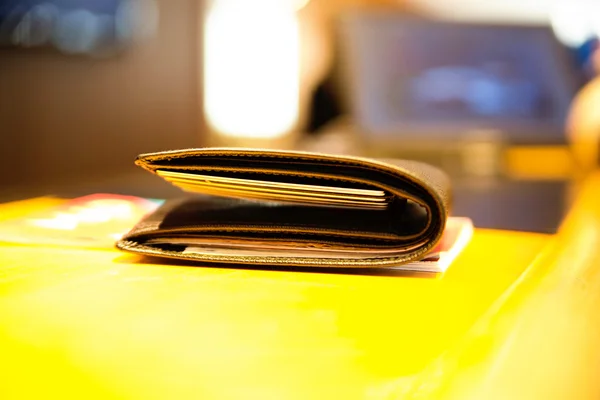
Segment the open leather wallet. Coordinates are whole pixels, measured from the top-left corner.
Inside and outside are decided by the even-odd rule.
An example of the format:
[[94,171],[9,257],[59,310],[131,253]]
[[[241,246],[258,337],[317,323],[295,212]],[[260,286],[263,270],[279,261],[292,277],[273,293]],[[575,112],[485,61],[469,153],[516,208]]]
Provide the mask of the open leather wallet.
[[139,155],[135,163],[186,191],[197,195],[169,201],[140,222],[116,244],[121,249],[141,254],[214,263],[272,266],[337,267],[352,268],[396,267],[427,258],[442,237],[448,216],[450,204],[450,184],[446,175],[434,167],[414,161],[373,159],[302,152],[223,148],[206,148],[152,153]]

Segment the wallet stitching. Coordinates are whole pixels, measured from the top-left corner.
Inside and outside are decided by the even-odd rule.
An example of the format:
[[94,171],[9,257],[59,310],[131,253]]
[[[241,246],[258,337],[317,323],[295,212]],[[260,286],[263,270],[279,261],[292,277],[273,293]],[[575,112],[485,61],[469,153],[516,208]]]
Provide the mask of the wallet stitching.
[[321,266],[370,267],[380,265],[386,265],[404,262],[427,253],[421,249],[418,251],[408,253],[404,256],[388,257],[375,257],[352,259],[344,259],[341,261],[338,259],[320,258],[298,257],[285,257],[269,256],[259,257],[237,256],[212,256],[208,255],[198,256],[175,251],[158,249],[154,247],[127,240],[117,241],[117,247],[126,250],[130,250],[144,254],[167,257],[178,259],[184,259],[216,263],[242,264],[281,265],[311,265],[316,267]]
[[[380,169],[378,165],[368,166],[363,164],[351,162],[343,160],[331,159],[326,159],[335,163],[359,168],[362,170],[370,171],[375,170],[394,178],[398,178],[398,175],[392,172],[382,168]],[[215,154],[195,154],[194,157],[201,156],[199,157],[219,156],[248,157],[277,158],[284,160],[281,156],[269,155],[259,155],[237,154],[217,153]],[[189,155],[182,155],[182,156],[163,158],[159,158],[160,161],[175,159],[183,159],[189,157]],[[214,169],[214,167],[202,167],[202,170],[209,171],[220,171],[219,169]],[[293,157],[293,159],[305,161],[314,161],[314,159],[297,157]],[[342,178],[326,177],[325,179],[348,182]],[[147,165],[154,171],[165,167],[165,166],[153,166]],[[239,172],[222,166],[223,170],[230,172]],[[166,166],[167,168],[175,169],[179,167],[185,168],[185,166],[176,166],[172,167]],[[410,177],[413,182],[417,181],[409,174],[406,177]],[[287,175],[280,173],[271,173],[274,175]],[[195,167],[191,166],[188,168],[192,169]]]
[[[255,152],[249,153],[244,153],[228,152],[228,151],[201,152],[204,150],[198,150],[202,153],[193,153],[194,157],[224,156],[254,158],[276,158],[284,160],[288,157],[295,160],[310,161],[319,160],[319,157],[307,157],[297,153],[288,153],[272,154]],[[351,159],[342,159],[330,156],[323,155],[327,161],[335,163],[361,167],[362,168],[367,166]],[[187,158],[192,155],[188,152],[180,154],[170,154],[156,155],[148,156],[157,160],[166,160]],[[372,167],[376,169],[386,167],[383,165],[377,165],[380,163],[375,163]],[[365,159],[360,161],[371,164],[373,162]]]
[[[213,153],[199,153],[193,154],[193,157],[227,156],[232,157],[259,158],[277,158],[285,161],[286,156],[256,153],[248,154],[221,152],[215,152]],[[328,158],[325,160],[338,164],[348,165],[362,169],[369,170],[373,169],[384,173],[393,177],[397,177],[397,175],[390,171],[383,165],[379,165],[377,164],[368,166],[355,161],[347,160],[342,160],[335,158]],[[182,154],[180,155],[176,155],[170,156],[166,155],[162,156],[153,156],[158,161],[177,159],[184,159],[190,157],[190,154]],[[318,158],[307,158],[293,154],[289,157],[292,159],[306,161],[311,161],[318,160]],[[154,169],[160,169],[157,165]],[[331,178],[335,180],[339,178]],[[408,175],[412,175],[410,172]]]
[[[300,245],[310,245],[312,244],[314,248],[318,249],[331,247],[341,249],[346,249],[349,247],[345,247],[337,242],[325,241],[322,240],[317,243],[312,240],[302,240],[302,238],[294,238],[294,240],[273,238],[269,238],[267,241],[280,244],[281,243]],[[358,248],[362,249],[367,248],[373,248],[369,245],[359,244],[354,243],[351,247],[354,248]],[[225,240],[229,239],[229,236],[221,236],[211,235],[210,238],[214,239]],[[388,250],[395,247],[391,244],[387,244],[386,246],[382,247],[377,247],[377,249]],[[187,234],[183,236],[173,236],[179,238],[186,237],[195,238],[195,236]],[[160,238],[171,238],[171,236],[162,236],[161,234]],[[149,240],[154,238],[145,238]],[[323,244],[327,246],[319,246]],[[141,242],[137,242],[141,244]]]
[[[346,235],[337,233],[333,233],[329,231],[325,232],[311,232],[295,231],[292,233],[307,236],[317,236],[328,235],[340,237],[351,237],[354,236],[350,234]],[[388,242],[399,241],[393,238],[388,239],[380,237],[373,237],[369,236],[361,239],[376,240],[374,241]],[[161,230],[161,234],[168,233],[179,233],[184,232],[188,229],[188,233],[190,228],[180,228],[179,230]],[[222,228],[219,227],[218,231],[225,232],[240,232],[241,230]],[[149,233],[151,233],[155,230],[153,229],[148,232],[141,232],[136,237],[150,236]],[[372,235],[374,232],[360,231],[353,231],[356,233],[363,233],[367,235]],[[256,227],[250,227],[255,231],[261,231]],[[272,230],[274,231],[263,230],[269,232],[277,233],[278,231]],[[315,227],[303,226],[307,228],[313,229]],[[288,225],[292,227],[296,225],[294,225]],[[412,235],[416,237],[418,235]]]

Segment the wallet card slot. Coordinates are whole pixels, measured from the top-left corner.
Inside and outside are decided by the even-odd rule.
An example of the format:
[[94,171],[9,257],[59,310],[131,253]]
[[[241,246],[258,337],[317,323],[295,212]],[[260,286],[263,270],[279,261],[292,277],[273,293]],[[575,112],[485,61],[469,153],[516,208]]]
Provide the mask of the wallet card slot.
[[414,184],[407,177],[402,178],[402,182],[398,182],[399,176],[389,171],[348,160],[340,160],[333,158],[323,158],[319,159],[307,158],[297,155],[290,157],[278,157],[261,153],[251,155],[232,153],[225,154],[191,154],[184,157],[177,157],[153,161],[153,169],[179,168],[184,171],[208,171],[212,170],[236,174],[242,170],[247,173],[251,169],[258,173],[268,170],[273,171],[274,166],[289,173],[283,176],[290,177],[290,172],[301,171],[305,177],[311,173],[331,175],[328,179],[343,181],[343,177],[354,177],[395,187],[404,187],[418,197],[427,195],[418,184]]
[[[420,234],[426,234],[426,230],[432,228],[431,223],[436,217],[429,214],[433,211],[429,208],[429,203],[420,198],[396,188],[395,194],[389,196],[388,202],[396,204],[396,208],[390,208],[389,204],[387,206],[390,210],[390,224],[389,231],[400,232],[405,231],[401,226],[408,218],[412,221],[418,221],[421,228]],[[369,183],[369,181],[364,182],[350,176],[344,176],[337,178],[333,178],[328,175],[324,175],[319,173],[313,173],[309,175],[303,171],[275,170],[238,169],[234,171],[225,168],[217,167],[207,169],[212,174],[221,174],[219,173],[231,174],[242,173],[244,177],[254,176],[261,179],[271,179],[276,176],[293,178],[296,182],[302,182],[304,178],[310,181],[335,179],[347,183],[357,183],[366,185],[371,188],[384,189],[386,193],[391,192],[393,188]],[[412,205],[409,209],[412,213],[403,213],[403,219],[399,218],[397,204],[405,204],[408,202]],[[204,167],[198,167],[188,172],[208,173]],[[323,207],[326,204],[321,203],[314,205]],[[248,199],[253,196],[247,196]]]
[[359,251],[379,254],[410,251],[420,245],[419,240],[409,239],[399,248],[397,240],[376,239],[341,236],[333,241],[331,235],[321,235],[317,232],[307,235],[301,233],[284,236],[279,233],[267,232],[255,232],[241,234],[235,231],[225,232],[211,232],[209,236],[202,232],[194,234],[188,231],[183,232],[163,232],[139,238],[140,242],[149,245],[167,244],[184,246],[205,245],[226,246],[231,243],[245,243],[245,247],[262,248],[300,248],[326,251],[355,249]]
[[285,232],[300,231],[317,232],[317,231],[369,237],[378,237],[391,240],[397,240],[421,234],[427,223],[426,211],[413,202],[398,199],[391,206],[384,210],[330,208],[273,203],[269,204],[241,200],[224,202],[223,199],[215,198],[194,197],[184,200],[165,215],[160,223],[159,230],[191,230],[195,231],[210,230],[266,230]]
[[[279,175],[281,180],[301,177],[305,179],[313,175],[316,179],[349,182],[360,180],[366,182],[373,182],[372,186],[365,182],[366,187],[376,188],[387,187],[400,189],[428,208],[436,202],[426,190],[408,176],[403,176],[384,169],[355,162],[338,160],[334,158],[306,159],[300,156],[286,157],[277,157],[261,153],[254,155],[227,154],[203,154],[192,154],[186,157],[179,157],[153,162],[153,170],[169,168],[188,172],[199,171],[212,171],[220,173],[235,174],[241,173],[252,174],[256,177],[261,176],[268,176],[270,180]],[[430,219],[435,220],[440,218],[436,215],[432,215]],[[279,166],[278,170],[270,169],[275,165]],[[432,207],[429,212],[438,213]]]
[[[286,241],[273,239],[267,240],[231,237],[206,238],[197,236],[187,236],[160,237],[146,240],[145,245],[159,247],[163,249],[168,245],[172,251],[182,251],[186,253],[201,254],[218,254],[234,256],[263,256],[296,257],[331,258],[370,258],[380,256],[398,256],[414,250],[417,245],[397,247],[364,246],[364,244],[342,246],[336,243],[326,245],[320,242],[291,240]],[[180,246],[178,249],[172,246]]]
[[280,229],[276,231],[266,230],[256,230],[252,228],[244,228],[228,230],[220,229],[211,230],[205,227],[193,234],[188,231],[176,230],[164,232],[158,231],[135,239],[142,244],[167,243],[173,238],[178,240],[173,244],[182,245],[182,239],[188,237],[191,244],[196,239],[204,238],[224,240],[230,240],[243,239],[276,243],[280,242],[290,242],[307,244],[316,242],[336,249],[380,249],[384,250],[401,249],[408,251],[421,244],[421,240],[413,236],[402,241],[400,246],[397,238],[386,237],[376,237],[347,234],[337,231],[327,231],[323,232],[312,230],[284,230]]

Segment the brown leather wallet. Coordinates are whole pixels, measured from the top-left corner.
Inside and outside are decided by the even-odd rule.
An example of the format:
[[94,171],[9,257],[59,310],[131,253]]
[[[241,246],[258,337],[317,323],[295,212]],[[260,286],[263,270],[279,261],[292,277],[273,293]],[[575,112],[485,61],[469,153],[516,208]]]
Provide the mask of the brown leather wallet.
[[140,254],[205,262],[270,266],[340,267],[351,268],[395,267],[424,258],[442,237],[451,202],[449,179],[443,172],[431,166],[413,161],[386,159],[373,159],[303,152],[224,148],[204,148],[151,153],[138,156],[136,164],[195,195],[168,202],[140,222],[116,244],[118,248]]

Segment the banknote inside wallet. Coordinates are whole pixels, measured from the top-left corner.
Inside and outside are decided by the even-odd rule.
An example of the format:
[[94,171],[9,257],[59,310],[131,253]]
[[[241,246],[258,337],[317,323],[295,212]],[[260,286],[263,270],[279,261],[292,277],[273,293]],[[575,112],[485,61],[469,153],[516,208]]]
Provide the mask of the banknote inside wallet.
[[279,182],[275,180],[258,180],[236,176],[227,176],[223,173],[219,175],[197,174],[186,172],[177,172],[165,170],[157,170],[157,175],[188,192],[206,194],[237,197],[241,198],[280,202],[288,202],[300,204],[311,204],[322,206],[380,209],[386,208],[391,199],[390,195],[381,190],[352,187],[348,182],[345,187],[327,186],[308,183],[301,183]]

